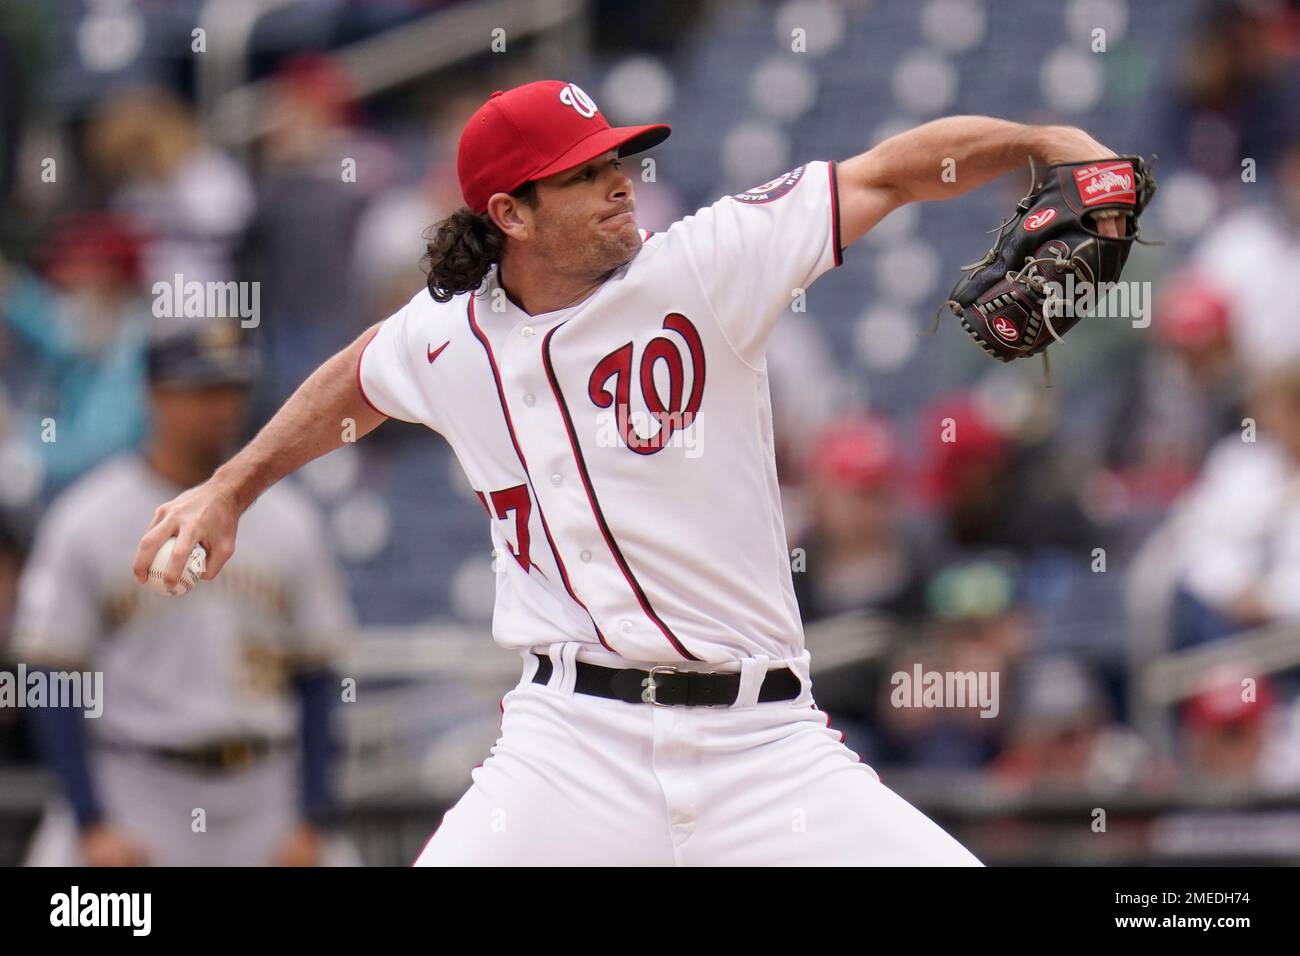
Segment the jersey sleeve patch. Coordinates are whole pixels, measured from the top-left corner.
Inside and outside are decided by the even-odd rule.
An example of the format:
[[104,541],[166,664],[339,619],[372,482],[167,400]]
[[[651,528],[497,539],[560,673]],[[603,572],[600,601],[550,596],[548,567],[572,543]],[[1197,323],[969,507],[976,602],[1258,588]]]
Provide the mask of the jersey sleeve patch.
[[798,183],[803,176],[806,168],[802,165],[743,193],[732,195],[735,200],[749,204],[758,204],[767,203],[780,198],[790,192]]

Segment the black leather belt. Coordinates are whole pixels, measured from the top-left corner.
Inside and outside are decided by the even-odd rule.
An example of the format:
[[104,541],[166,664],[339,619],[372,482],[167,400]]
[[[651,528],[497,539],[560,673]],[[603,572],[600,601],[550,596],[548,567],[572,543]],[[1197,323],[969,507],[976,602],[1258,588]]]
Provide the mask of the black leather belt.
[[[657,666],[648,671],[632,668],[612,668],[578,661],[576,665],[575,692],[633,703],[648,703],[663,706],[729,706],[735,703],[739,692],[741,675],[737,673],[713,673],[681,670],[669,665]],[[788,668],[767,670],[757,698],[759,702],[796,700],[801,692],[801,680]],[[542,684],[548,683],[554,669],[550,657],[535,654],[540,663],[531,683]]]
[[113,751],[143,754],[158,760],[197,771],[216,772],[228,772],[245,768],[274,753],[288,752],[297,745],[291,740],[270,740],[263,738],[233,738],[188,748],[165,748],[104,741],[101,745]]

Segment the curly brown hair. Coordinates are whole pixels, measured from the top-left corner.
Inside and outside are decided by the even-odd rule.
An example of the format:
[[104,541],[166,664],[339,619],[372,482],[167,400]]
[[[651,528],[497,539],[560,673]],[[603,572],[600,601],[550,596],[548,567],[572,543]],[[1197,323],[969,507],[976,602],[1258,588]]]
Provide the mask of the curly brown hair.
[[[455,294],[476,291],[492,264],[499,262],[507,239],[486,213],[479,215],[467,207],[462,207],[425,231],[426,252],[422,259],[427,278],[427,287],[435,301],[447,303]],[[538,206],[536,183],[529,181],[509,194],[531,208]]]

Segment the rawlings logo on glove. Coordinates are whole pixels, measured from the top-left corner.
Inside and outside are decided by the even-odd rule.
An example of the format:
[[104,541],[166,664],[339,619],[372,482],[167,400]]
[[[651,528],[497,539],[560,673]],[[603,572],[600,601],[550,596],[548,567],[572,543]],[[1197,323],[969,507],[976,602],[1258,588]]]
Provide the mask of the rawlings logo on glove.
[[1127,162],[1088,166],[1074,171],[1074,178],[1086,207],[1109,201],[1135,203],[1134,178],[1132,166]]

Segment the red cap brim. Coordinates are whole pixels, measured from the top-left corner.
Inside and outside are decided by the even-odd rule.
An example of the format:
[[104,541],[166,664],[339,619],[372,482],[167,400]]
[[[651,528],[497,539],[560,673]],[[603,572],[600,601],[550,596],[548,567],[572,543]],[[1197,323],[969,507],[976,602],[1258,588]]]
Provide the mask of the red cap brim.
[[667,139],[672,129],[668,124],[652,124],[654,125],[615,127],[598,130],[572,147],[543,168],[530,176],[529,180],[541,179],[578,166],[615,148],[620,156],[627,156],[650,149]]

